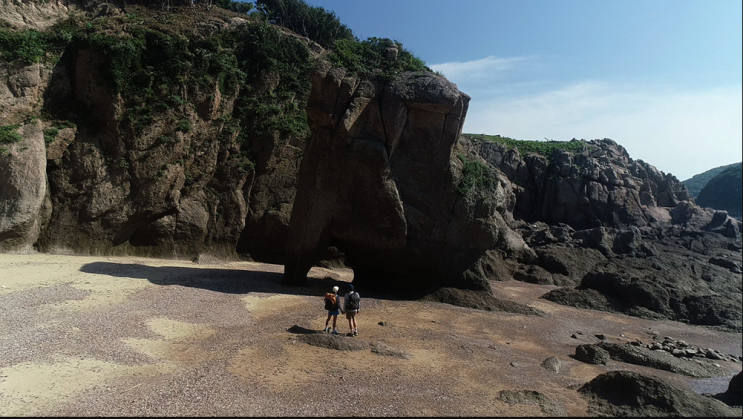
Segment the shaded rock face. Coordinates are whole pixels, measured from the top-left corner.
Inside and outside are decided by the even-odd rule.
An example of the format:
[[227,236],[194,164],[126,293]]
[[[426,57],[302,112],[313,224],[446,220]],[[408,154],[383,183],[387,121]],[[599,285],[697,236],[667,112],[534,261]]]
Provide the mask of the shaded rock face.
[[[0,210],[0,249],[5,252],[36,250],[46,252],[72,254],[131,254],[156,257],[197,259],[203,253],[222,258],[236,258],[238,249],[244,254],[256,250],[277,263],[283,258],[288,223],[304,139],[289,135],[266,135],[254,140],[255,169],[247,168],[238,139],[223,132],[240,91],[222,92],[216,83],[212,88],[182,85],[178,94],[186,103],[157,113],[145,129],[138,128],[125,113],[140,104],[128,102],[110,88],[101,71],[106,58],[91,49],[68,49],[54,65],[44,64],[3,63],[2,74],[7,83],[0,83],[0,114],[3,124],[19,124],[23,141],[12,145],[4,156]],[[281,82],[266,75],[255,87],[258,92],[275,89]],[[55,127],[57,121],[77,121],[77,128]],[[38,115],[42,108],[49,114],[33,123],[27,121],[29,116]],[[47,138],[46,128],[53,128],[57,134]],[[295,100],[301,104],[306,98],[297,96]],[[178,130],[176,121],[188,127]]]
[[[512,277],[521,281],[558,285],[562,287],[548,292],[543,298],[566,305],[628,314],[651,319],[668,319],[737,331],[741,331],[741,263],[740,240],[711,229],[694,227],[688,224],[637,229],[633,227],[621,229],[605,228],[574,231],[561,241],[552,240],[548,243],[542,238],[547,235],[551,228],[537,225],[519,229],[539,257],[535,264],[518,266]],[[739,227],[727,216],[726,221],[737,232]]]
[[513,278],[521,281],[562,286],[543,297],[562,304],[607,311],[613,311],[653,319],[669,319],[737,331],[741,331],[741,223],[726,212],[700,207],[689,198],[683,185],[670,175],[664,175],[645,162],[631,160],[622,147],[608,139],[586,142],[581,152],[556,151],[550,159],[534,154],[521,156],[518,151],[493,142],[464,138],[463,143],[483,156],[488,163],[500,169],[510,180],[516,199],[513,213],[518,222],[517,231],[538,257],[513,269]]
[[[42,251],[102,254],[136,254],[171,257],[191,257],[205,251],[230,256],[244,224],[247,208],[242,193],[248,174],[238,170],[229,157],[237,152],[227,144],[220,145],[216,115],[199,115],[197,106],[166,110],[146,131],[140,131],[123,115],[129,104],[111,90],[98,71],[104,59],[95,51],[77,50],[61,60],[60,79],[74,86],[64,97],[52,96],[45,99],[50,106],[66,101],[88,111],[91,124],[80,127],[73,141],[60,143],[59,137],[49,146],[48,171],[53,211],[49,226],[40,237],[38,245]],[[226,110],[234,98],[184,87],[183,96],[199,103],[211,95],[227,103]],[[172,120],[188,121],[190,130],[173,130]]]
[[307,109],[312,135],[302,161],[287,243],[285,281],[303,284],[309,269],[330,245],[345,253],[347,264],[354,268],[354,282],[377,287],[391,284],[404,289],[434,284],[476,289],[489,289],[480,265],[489,249],[511,247],[517,252],[527,249],[522,240],[509,228],[507,208],[514,202],[507,181],[493,171],[496,182],[482,197],[468,198],[457,192],[456,187],[462,175],[461,163],[454,152],[470,99],[442,76],[408,73],[387,84],[346,76],[343,69],[332,69],[322,61],[313,75],[313,88]]

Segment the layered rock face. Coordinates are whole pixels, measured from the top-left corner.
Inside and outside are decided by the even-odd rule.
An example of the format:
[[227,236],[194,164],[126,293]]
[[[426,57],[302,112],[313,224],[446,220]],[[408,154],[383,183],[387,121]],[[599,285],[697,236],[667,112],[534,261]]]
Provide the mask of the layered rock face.
[[[70,48],[57,60],[27,65],[20,60],[3,64],[0,88],[0,126],[19,126],[12,131],[23,136],[23,141],[7,145],[8,151],[0,154],[0,250],[10,252],[34,250],[67,254],[136,255],[173,258],[197,259],[203,256],[238,258],[237,250],[269,255],[272,262],[281,262],[304,138],[270,132],[252,137],[250,156],[256,161],[248,161],[236,133],[228,130],[236,99],[276,89],[282,82],[268,73],[254,83],[252,92],[226,91],[215,82],[211,87],[182,84],[175,93],[176,102],[161,99],[161,109],[147,110],[149,104],[133,103],[114,91],[106,77],[106,56],[93,48]],[[46,27],[66,17],[56,4],[40,4],[2,10],[0,18],[13,23],[16,14],[49,18],[49,23],[25,25],[34,28]],[[196,28],[207,33],[233,30],[246,22],[242,19],[221,20],[216,12],[199,21]],[[114,5],[103,9],[92,4],[90,16],[123,15]],[[138,120],[138,108],[151,113]],[[299,94],[293,101],[301,104],[307,99]]]
[[309,269],[330,246],[340,249],[354,270],[354,280],[369,286],[382,287],[395,284],[396,288],[414,288],[436,284],[478,289],[489,289],[480,265],[487,251],[499,248],[518,254],[528,253],[528,249],[507,224],[514,198],[506,180],[493,171],[497,182],[480,198],[468,199],[455,191],[463,171],[455,150],[470,98],[443,77],[432,74],[406,73],[390,83],[373,82],[346,75],[344,69],[330,68],[328,63],[320,62],[313,76],[313,87],[307,110],[313,135],[304,154],[289,230],[285,280],[291,283],[304,283]]
[[498,143],[466,138],[462,141],[509,177],[517,199],[513,214],[521,222],[517,230],[539,257],[533,263],[521,263],[512,274],[515,279],[530,282],[563,286],[543,296],[555,302],[593,309],[613,311],[650,318],[664,318],[719,327],[728,330],[741,330],[741,222],[722,211],[698,207],[676,177],[664,174],[645,162],[632,160],[621,146],[608,139],[585,142],[580,152],[555,151],[553,155],[521,154]]
[[[234,144],[220,142],[220,113],[198,112],[209,107],[229,110],[235,97],[222,97],[217,86],[210,92],[184,86],[182,94],[197,105],[166,110],[145,130],[138,129],[124,114],[126,102],[108,87],[98,70],[104,58],[93,50],[77,50],[63,60],[56,83],[68,83],[72,88],[65,90],[66,94],[47,98],[47,105],[58,108],[58,102],[67,102],[88,110],[88,124],[79,127],[72,139],[57,134],[47,149],[48,171],[53,210],[49,226],[41,234],[38,245],[41,250],[60,253],[119,254],[129,253],[165,257],[194,257],[205,251],[228,258],[232,253],[245,221],[247,210],[242,191],[249,174],[235,166],[234,155],[238,154]],[[182,128],[173,127],[177,120]]]
[[549,157],[533,154],[521,156],[518,151],[495,142],[477,142],[473,145],[484,159],[502,171],[514,185],[517,202],[514,212],[514,217],[530,221],[542,221],[552,224],[563,223],[577,229],[600,227],[642,226],[657,222],[669,221],[667,214],[656,209],[674,207],[682,201],[688,201],[690,197],[684,186],[672,175],[662,173],[653,166],[640,160],[636,161],[630,158],[624,147],[609,139],[588,141],[580,154],[560,150]]

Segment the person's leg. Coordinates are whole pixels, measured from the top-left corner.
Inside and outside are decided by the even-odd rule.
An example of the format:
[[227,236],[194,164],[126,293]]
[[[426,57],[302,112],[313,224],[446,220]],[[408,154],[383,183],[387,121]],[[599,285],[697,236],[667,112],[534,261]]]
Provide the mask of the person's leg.
[[328,332],[328,327],[331,316],[330,312],[329,311],[326,321],[324,331]]
[[333,330],[336,330],[337,328],[337,315],[333,315]]
[[355,317],[356,312],[349,312],[349,328],[350,330],[348,336],[353,336],[354,334],[356,322]]

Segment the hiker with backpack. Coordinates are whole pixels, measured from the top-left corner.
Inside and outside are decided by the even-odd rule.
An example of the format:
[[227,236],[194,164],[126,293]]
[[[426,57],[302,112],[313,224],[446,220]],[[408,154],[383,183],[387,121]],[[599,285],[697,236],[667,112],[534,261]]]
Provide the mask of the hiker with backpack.
[[326,293],[325,300],[325,308],[328,312],[324,332],[330,332],[329,323],[332,316],[333,321],[332,325],[332,334],[336,335],[338,334],[337,327],[337,317],[340,312],[340,305],[337,293],[339,289],[338,285],[332,288],[333,293]]
[[348,284],[349,292],[345,294],[343,307],[342,311],[344,311],[348,320],[350,332],[346,336],[358,336],[358,332],[356,319],[356,315],[360,310],[360,296],[354,289],[353,284]]

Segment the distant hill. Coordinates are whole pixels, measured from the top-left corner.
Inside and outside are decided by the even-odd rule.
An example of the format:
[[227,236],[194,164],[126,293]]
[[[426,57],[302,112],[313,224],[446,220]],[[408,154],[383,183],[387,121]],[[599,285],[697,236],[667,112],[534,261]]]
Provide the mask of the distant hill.
[[696,198],[704,187],[710,180],[723,171],[728,168],[736,166],[741,166],[741,163],[733,163],[733,164],[717,167],[696,175],[689,179],[682,181],[682,182],[686,187],[689,193],[692,197]]
[[728,167],[708,181],[699,193],[695,200],[699,206],[723,210],[727,210],[730,216],[740,218],[743,214],[743,180],[743,164],[737,163]]

